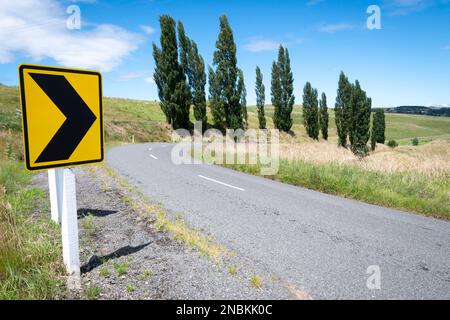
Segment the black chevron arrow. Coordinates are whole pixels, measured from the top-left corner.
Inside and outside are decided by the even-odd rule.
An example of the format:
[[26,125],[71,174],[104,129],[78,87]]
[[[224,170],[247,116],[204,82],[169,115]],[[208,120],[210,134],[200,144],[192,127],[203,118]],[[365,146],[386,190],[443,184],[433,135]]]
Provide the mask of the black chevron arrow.
[[62,125],[44,149],[37,159],[35,163],[63,160],[69,159],[72,154],[91,127],[97,118],[80,96],[67,80],[64,76],[47,74],[30,73],[30,75],[39,86],[46,94],[64,115],[66,119]]

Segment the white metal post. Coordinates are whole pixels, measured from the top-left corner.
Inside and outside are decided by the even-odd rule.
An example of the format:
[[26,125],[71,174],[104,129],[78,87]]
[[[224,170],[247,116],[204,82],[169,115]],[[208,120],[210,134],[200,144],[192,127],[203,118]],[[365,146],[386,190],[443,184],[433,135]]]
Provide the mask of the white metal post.
[[79,245],[78,236],[77,206],[76,203],[76,187],[75,174],[73,169],[63,169],[62,206],[61,227],[62,233],[63,256],[67,271],[69,275],[80,275]]
[[63,170],[64,169],[49,169],[48,172],[49,185],[49,189],[51,209],[51,217],[53,221],[57,223],[61,223],[62,207]]

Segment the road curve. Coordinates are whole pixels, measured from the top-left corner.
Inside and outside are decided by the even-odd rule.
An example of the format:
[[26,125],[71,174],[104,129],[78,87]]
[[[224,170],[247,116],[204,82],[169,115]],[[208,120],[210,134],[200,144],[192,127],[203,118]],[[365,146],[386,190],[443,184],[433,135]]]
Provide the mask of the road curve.
[[[160,203],[173,214],[180,214],[191,227],[201,229],[213,235],[216,241],[250,260],[262,265],[273,274],[298,288],[302,288],[314,299],[450,299],[450,222],[420,216],[321,193],[210,165],[174,165],[171,160],[171,144],[136,144],[111,148],[107,154],[107,162],[140,188],[142,192],[152,200]],[[375,284],[369,276],[379,267],[380,273],[380,289],[368,288],[367,282]]]

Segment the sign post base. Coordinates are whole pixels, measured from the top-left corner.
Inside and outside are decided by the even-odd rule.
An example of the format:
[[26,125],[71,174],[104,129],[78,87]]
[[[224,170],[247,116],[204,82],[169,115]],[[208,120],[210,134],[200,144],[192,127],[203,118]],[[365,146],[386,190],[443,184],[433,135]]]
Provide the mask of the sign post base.
[[65,169],[51,169],[48,171],[51,208],[51,212],[52,220],[61,224],[62,241],[63,249],[63,259],[68,275],[80,276],[79,244],[78,233],[77,204],[76,203],[76,183],[74,169],[63,168]]

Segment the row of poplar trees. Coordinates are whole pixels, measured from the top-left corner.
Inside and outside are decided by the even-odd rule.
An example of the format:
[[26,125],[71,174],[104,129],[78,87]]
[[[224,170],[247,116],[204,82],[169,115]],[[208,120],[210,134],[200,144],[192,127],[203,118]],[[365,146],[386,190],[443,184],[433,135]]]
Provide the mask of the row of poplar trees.
[[356,154],[363,155],[367,154],[368,150],[367,144],[370,137],[372,150],[376,149],[376,143],[385,143],[385,118],[383,109],[377,109],[373,117],[372,127],[370,123],[372,110],[372,100],[367,95],[365,91],[361,89],[359,81],[355,81],[355,83],[351,83],[345,74],[341,72],[339,80],[335,108],[335,116],[338,140],[339,145],[345,147],[350,146],[352,151]]
[[[278,54],[278,60],[273,62],[271,76],[271,100],[274,107],[274,115],[273,117],[274,127],[282,131],[287,132],[291,130],[293,124],[292,113],[295,101],[293,80],[293,75],[291,70],[289,52],[287,48],[280,46]],[[315,139],[319,139],[319,131],[321,131],[324,139],[328,139],[328,112],[326,98],[324,92],[320,101],[320,110],[318,107],[317,94],[317,90],[312,88],[309,81],[304,88],[303,103],[303,117],[306,130],[309,136]],[[264,111],[265,97],[265,88],[263,84],[263,78],[260,68],[256,67],[256,85],[255,89],[259,123],[260,129],[266,129],[266,123]]]
[[[173,129],[190,128],[190,108],[193,104],[195,120],[207,125],[206,98],[205,87],[207,80],[204,61],[194,41],[187,37],[182,22],[177,23],[170,16],[164,15],[160,17],[161,32],[160,47],[153,43],[153,54],[156,66],[153,79],[157,85],[161,108]],[[228,128],[238,129],[247,127],[246,89],[242,70],[237,67],[236,46],[231,28],[226,16],[220,16],[220,30],[213,59],[213,66],[208,66],[209,100],[214,127],[223,131]],[[350,147],[355,154],[367,155],[368,149],[367,144],[370,138],[372,151],[378,143],[385,143],[385,121],[383,109],[377,109],[370,126],[372,101],[361,88],[359,82],[351,83],[342,71],[340,75],[335,106],[335,117],[339,146]],[[271,73],[271,100],[274,107],[273,127],[288,133],[293,125],[292,113],[295,101],[293,79],[288,48],[280,46],[277,60],[273,61]],[[318,92],[308,81],[303,90],[303,116],[305,128],[309,137],[318,140],[321,133],[323,139],[327,140],[329,119],[326,95],[323,92],[319,101]],[[255,91],[260,130],[267,128],[264,110],[265,102],[265,89],[261,70],[257,66]]]
[[[153,43],[153,55],[156,67],[154,74],[154,79],[157,86],[161,109],[165,114],[167,122],[175,129],[191,127],[189,116],[191,104],[193,107],[195,120],[207,125],[206,100],[205,86],[207,81],[204,61],[198,50],[196,43],[187,37],[182,22],[176,23],[172,17],[164,15],[160,17],[161,34],[160,39],[160,47]],[[247,125],[246,94],[243,72],[237,67],[236,48],[232,31],[226,16],[221,16],[220,21],[220,29],[213,60],[213,67],[208,67],[209,99],[213,119],[213,123],[216,128],[223,130],[230,128],[234,129],[243,128]]]

